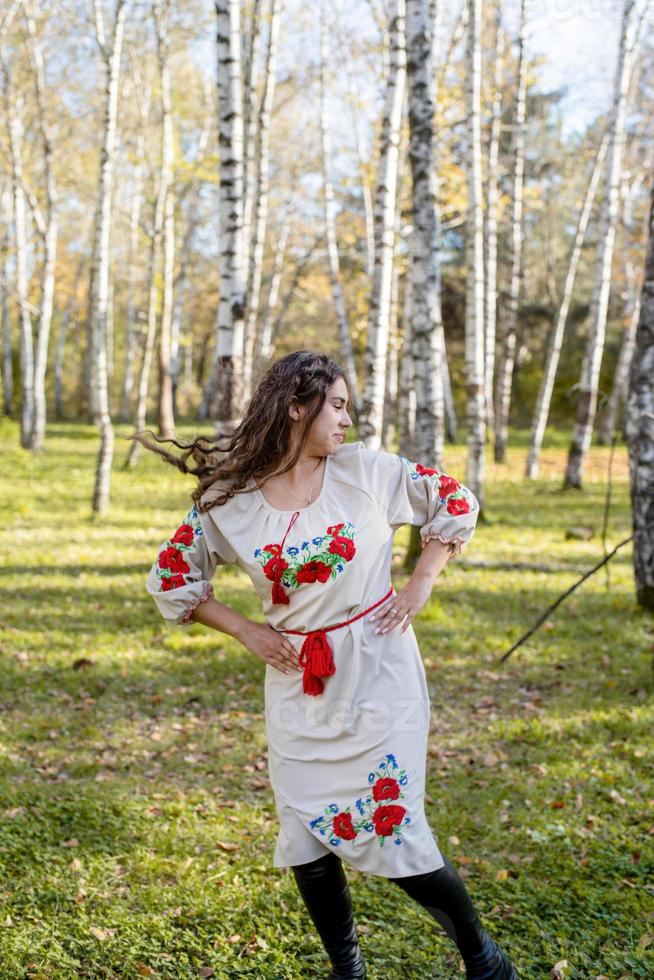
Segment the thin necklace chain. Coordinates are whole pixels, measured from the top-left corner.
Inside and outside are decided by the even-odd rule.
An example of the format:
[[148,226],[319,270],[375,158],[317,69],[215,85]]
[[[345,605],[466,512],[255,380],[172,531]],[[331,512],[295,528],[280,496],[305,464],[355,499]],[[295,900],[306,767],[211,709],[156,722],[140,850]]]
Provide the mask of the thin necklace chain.
[[293,493],[287,485],[280,473],[279,475],[282,483],[288,492],[297,499],[307,500],[305,501],[308,506],[311,502],[311,498],[313,494],[313,489],[314,487],[316,474],[322,460],[320,459],[313,472],[313,476],[311,486],[310,493],[308,498]]

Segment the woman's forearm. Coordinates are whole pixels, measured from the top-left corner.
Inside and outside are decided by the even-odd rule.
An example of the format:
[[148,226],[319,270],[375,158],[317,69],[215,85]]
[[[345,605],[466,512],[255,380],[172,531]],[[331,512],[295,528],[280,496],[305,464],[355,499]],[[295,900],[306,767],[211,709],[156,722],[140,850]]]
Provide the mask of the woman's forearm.
[[203,624],[240,640],[243,634],[243,630],[251,623],[249,619],[230,607],[218,601],[213,596],[199,603],[190,616],[190,620]]
[[427,542],[423,549],[412,574],[412,578],[426,580],[432,585],[450,558],[450,546],[435,538]]

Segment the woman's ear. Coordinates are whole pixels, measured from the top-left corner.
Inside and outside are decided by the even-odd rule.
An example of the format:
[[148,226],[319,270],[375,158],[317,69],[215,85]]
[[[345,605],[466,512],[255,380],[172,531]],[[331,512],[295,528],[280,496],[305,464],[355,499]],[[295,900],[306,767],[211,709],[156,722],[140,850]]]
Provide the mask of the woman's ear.
[[289,414],[292,420],[297,421],[301,420],[302,414],[302,409],[297,401],[293,401],[289,406]]

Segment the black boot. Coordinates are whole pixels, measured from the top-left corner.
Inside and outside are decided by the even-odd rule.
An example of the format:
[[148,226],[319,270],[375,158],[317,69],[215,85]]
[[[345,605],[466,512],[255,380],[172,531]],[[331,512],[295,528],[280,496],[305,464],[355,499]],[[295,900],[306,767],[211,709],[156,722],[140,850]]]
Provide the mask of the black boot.
[[333,971],[329,974],[329,980],[366,980],[366,969],[353,918],[351,897],[341,859],[332,851],[322,857],[308,863],[292,867],[298,888],[331,962]]
[[424,874],[391,879],[420,904],[439,922],[449,937],[457,946],[465,963],[467,980],[519,980],[517,975],[507,956],[485,931],[463,881],[448,859],[444,857],[445,867]]

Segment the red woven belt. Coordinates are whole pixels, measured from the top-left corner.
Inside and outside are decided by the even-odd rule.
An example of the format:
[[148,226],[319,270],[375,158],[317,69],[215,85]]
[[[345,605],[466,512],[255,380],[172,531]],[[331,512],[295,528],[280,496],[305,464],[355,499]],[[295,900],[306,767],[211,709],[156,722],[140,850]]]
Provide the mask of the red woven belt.
[[317,695],[323,692],[324,686],[321,678],[336,673],[331,648],[326,633],[352,623],[374,609],[386,600],[394,592],[392,584],[385,596],[350,619],[332,625],[321,629],[306,631],[279,629],[278,632],[296,635],[302,635],[306,636],[299,654],[299,662],[303,670],[303,690],[306,695]]

